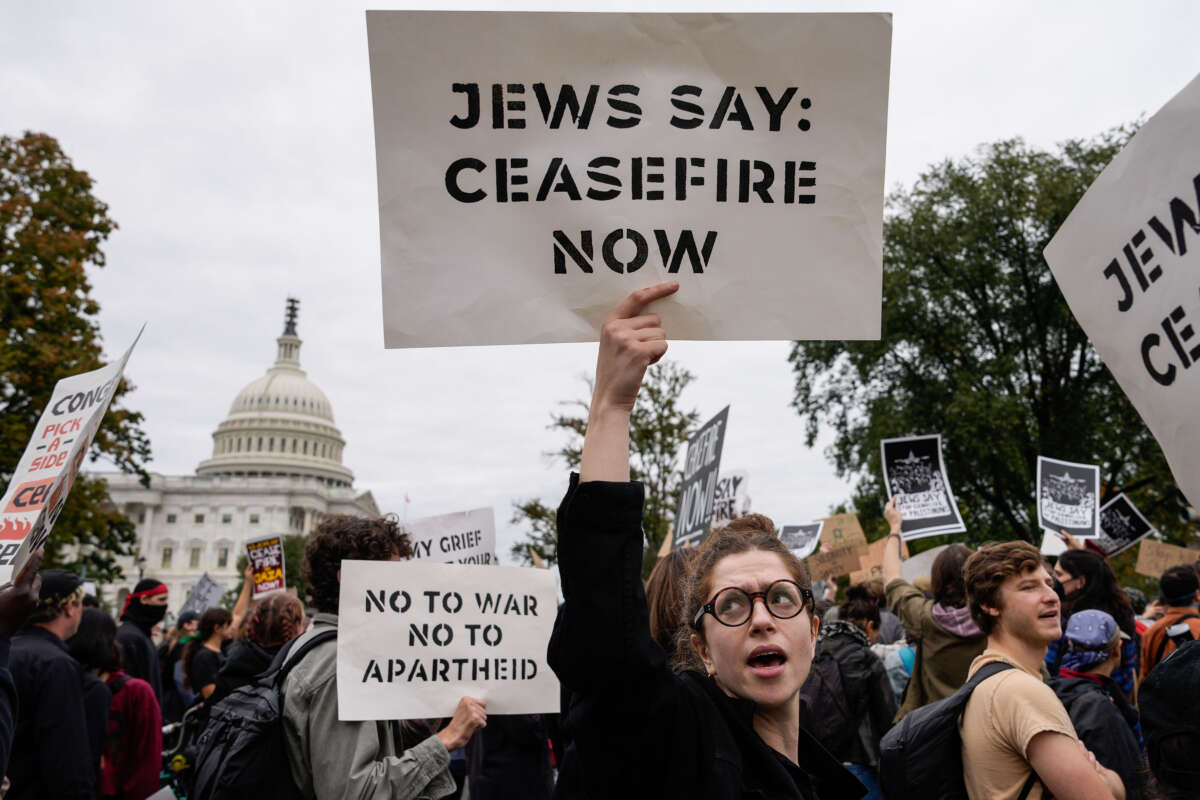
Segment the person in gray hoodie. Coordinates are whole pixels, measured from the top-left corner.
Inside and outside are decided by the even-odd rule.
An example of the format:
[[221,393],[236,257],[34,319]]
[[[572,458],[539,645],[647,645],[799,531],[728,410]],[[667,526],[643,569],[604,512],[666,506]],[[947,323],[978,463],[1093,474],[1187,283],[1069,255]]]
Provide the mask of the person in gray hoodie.
[[882,566],[888,607],[899,619],[906,632],[907,641],[916,646],[916,655],[910,679],[896,719],[915,709],[949,696],[965,683],[971,663],[986,647],[986,636],[972,619],[967,604],[963,567],[972,550],[960,544],[949,545],[935,560],[931,572],[933,598],[929,599],[916,587],[901,577],[901,514],[892,498],[884,510],[890,529]]

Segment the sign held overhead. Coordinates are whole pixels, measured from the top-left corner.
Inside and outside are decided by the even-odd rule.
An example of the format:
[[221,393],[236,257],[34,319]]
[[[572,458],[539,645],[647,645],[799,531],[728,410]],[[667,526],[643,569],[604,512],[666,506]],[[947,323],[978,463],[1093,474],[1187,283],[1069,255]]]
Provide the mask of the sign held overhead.
[[[677,277],[680,292],[656,307],[673,339],[875,339],[880,333],[884,157],[892,24],[888,14],[670,14],[373,11],[367,13],[379,196],[385,346],[402,347],[594,341],[608,310],[633,289]],[[729,314],[729,308],[754,308],[754,314]]]

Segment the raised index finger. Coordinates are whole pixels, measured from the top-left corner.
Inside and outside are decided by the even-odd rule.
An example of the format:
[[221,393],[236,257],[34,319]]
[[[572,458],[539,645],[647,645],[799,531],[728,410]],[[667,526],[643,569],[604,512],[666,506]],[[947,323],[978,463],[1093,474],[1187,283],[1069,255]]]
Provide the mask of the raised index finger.
[[633,291],[620,302],[614,309],[609,318],[614,319],[624,319],[638,316],[643,308],[655,301],[675,293],[679,287],[679,283],[675,280],[654,285]]

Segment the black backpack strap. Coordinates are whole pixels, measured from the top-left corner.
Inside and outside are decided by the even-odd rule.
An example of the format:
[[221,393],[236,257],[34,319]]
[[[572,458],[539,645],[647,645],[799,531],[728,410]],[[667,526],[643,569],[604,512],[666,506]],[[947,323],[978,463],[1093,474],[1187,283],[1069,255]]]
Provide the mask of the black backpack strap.
[[337,628],[332,628],[315,634],[298,649],[293,657],[289,656],[292,647],[298,639],[293,640],[286,645],[277,656],[270,669],[274,674],[274,682],[281,692],[284,681],[291,670],[298,663],[312,650],[318,646],[337,637]]
[[1040,778],[1035,771],[1031,771],[1030,775],[1026,780],[1018,797],[1018,800],[1026,800],[1035,785],[1040,782]]
[[[1168,643],[1174,643],[1177,649],[1181,643],[1176,641],[1176,637],[1169,636],[1166,628],[1164,628],[1162,637],[1156,651],[1155,658],[1155,664],[1160,663]],[[1196,614],[1186,614],[1177,619],[1174,624],[1184,623],[1188,620],[1195,619],[1200,619]],[[1180,637],[1185,642],[1194,638],[1191,634],[1190,627],[1189,627],[1187,638]]]

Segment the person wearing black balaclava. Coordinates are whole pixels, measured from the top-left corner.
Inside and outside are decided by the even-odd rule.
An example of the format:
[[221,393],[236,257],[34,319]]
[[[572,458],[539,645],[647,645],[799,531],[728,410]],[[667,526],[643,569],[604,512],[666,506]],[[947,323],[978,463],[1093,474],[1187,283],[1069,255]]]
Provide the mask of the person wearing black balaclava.
[[162,702],[163,696],[159,661],[157,652],[150,635],[151,629],[164,618],[167,609],[168,591],[166,584],[147,577],[137,583],[134,592],[127,596],[121,616],[122,623],[117,631],[116,637],[123,650],[124,670],[130,676],[147,681],[154,690],[156,697]]

